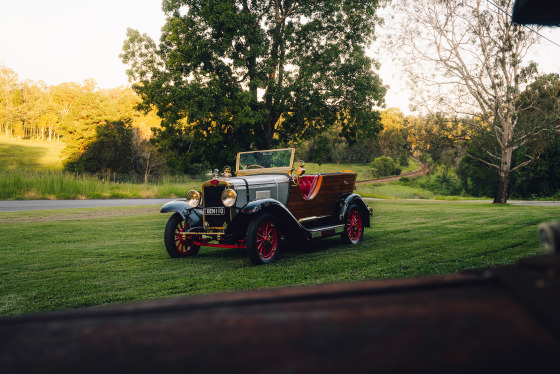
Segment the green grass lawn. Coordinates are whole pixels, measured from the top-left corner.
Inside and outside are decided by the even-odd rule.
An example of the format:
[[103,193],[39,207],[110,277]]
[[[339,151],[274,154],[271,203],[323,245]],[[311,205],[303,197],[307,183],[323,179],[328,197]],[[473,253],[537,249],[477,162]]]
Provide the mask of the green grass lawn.
[[0,137],[0,171],[13,170],[62,170],[61,153],[66,144],[59,142],[50,143],[44,142],[40,142],[28,140],[16,140],[4,137]]
[[364,242],[355,246],[342,245],[339,237],[316,242],[305,250],[286,247],[277,262],[264,266],[252,266],[243,250],[210,248],[202,248],[197,257],[179,259],[169,259],[163,244],[163,230],[169,215],[159,213],[159,206],[103,209],[81,209],[0,213],[0,315],[4,316],[181,296],[264,288],[379,279],[425,276],[458,272],[467,269],[512,263],[523,257],[540,253],[536,235],[536,225],[541,222],[560,219],[559,209],[546,207],[496,206],[491,204],[432,201],[377,201],[370,204],[374,207],[373,227],[366,230]]

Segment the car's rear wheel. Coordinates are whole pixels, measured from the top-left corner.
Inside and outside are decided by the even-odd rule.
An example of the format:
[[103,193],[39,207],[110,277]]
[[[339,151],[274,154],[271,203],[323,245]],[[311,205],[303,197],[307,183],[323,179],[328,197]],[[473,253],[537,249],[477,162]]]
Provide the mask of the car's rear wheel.
[[253,219],[249,224],[247,232],[246,243],[248,256],[252,262],[256,265],[264,264],[272,262],[277,258],[279,252],[280,242],[280,230],[276,219],[270,214],[263,214]]
[[348,212],[346,216],[345,225],[344,231],[341,236],[343,241],[348,244],[357,244],[361,242],[363,238],[364,231],[364,227],[362,217],[359,208],[356,204],[351,204],[349,208]]
[[170,218],[167,223],[164,234],[164,240],[166,249],[171,258],[191,256],[198,254],[200,247],[192,244],[193,243],[183,237],[182,233],[187,231],[189,228],[179,213],[175,213]]

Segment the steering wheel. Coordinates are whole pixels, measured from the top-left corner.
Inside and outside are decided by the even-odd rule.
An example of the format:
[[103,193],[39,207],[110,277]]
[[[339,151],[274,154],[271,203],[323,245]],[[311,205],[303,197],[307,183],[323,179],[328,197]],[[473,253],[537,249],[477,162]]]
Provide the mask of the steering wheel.
[[255,164],[253,165],[246,166],[248,167],[245,169],[258,168],[264,168],[264,167],[260,165]]

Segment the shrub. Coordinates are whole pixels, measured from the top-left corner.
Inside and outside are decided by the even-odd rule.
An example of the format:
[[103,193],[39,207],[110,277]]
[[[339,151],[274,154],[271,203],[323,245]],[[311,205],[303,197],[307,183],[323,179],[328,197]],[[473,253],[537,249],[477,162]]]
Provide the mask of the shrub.
[[370,164],[372,168],[372,172],[376,177],[380,177],[394,175],[396,174],[397,168],[394,161],[389,157],[385,156],[381,156],[374,159]]
[[405,167],[409,166],[410,162],[409,161],[409,155],[407,154],[400,154],[399,157],[398,162],[400,166]]

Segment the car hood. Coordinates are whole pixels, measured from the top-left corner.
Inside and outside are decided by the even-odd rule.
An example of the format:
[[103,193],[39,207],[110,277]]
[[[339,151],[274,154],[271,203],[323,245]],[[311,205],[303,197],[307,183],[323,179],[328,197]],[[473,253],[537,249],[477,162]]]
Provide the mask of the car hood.
[[242,187],[247,185],[252,186],[272,184],[289,182],[290,179],[288,175],[284,174],[269,174],[265,175],[253,175],[241,177],[233,177],[225,179],[229,185],[233,185],[237,187]]

